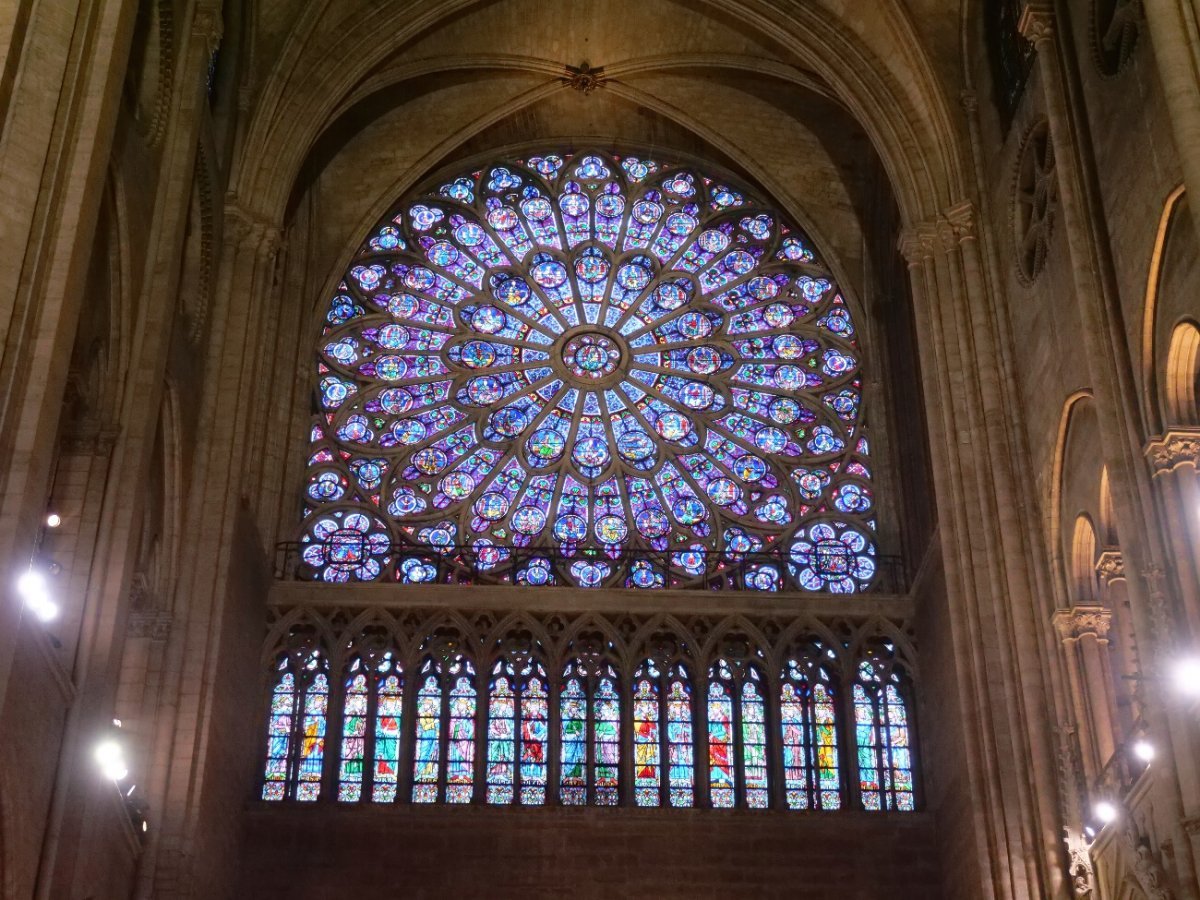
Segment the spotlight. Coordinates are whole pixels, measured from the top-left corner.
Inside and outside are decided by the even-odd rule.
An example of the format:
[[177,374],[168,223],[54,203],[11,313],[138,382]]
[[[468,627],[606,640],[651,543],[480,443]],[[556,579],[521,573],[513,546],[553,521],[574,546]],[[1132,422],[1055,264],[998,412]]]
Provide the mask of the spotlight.
[[52,512],[47,515],[45,522],[46,527],[53,529],[59,527],[62,523],[62,517],[56,513]]
[[1104,824],[1112,823],[1118,816],[1118,811],[1115,805],[1108,801],[1099,801],[1093,805],[1093,813],[1098,821]]
[[59,610],[57,603],[51,597],[45,577],[41,572],[35,569],[29,569],[18,578],[17,588],[27,606],[41,622],[48,622],[57,617]]
[[1175,663],[1172,675],[1177,690],[1184,695],[1195,698],[1200,696],[1200,658],[1194,657],[1188,657],[1179,660]]
[[1088,825],[1083,828],[1085,837],[1090,841],[1094,839],[1096,835],[1095,829],[1092,826]]
[[1144,739],[1135,742],[1132,747],[1132,752],[1136,758],[1146,763],[1151,762],[1155,756],[1155,750],[1154,746]]
[[112,739],[107,739],[100,742],[94,750],[94,757],[104,777],[115,782],[123,780],[128,774],[128,769],[125,763],[123,750],[120,744]]

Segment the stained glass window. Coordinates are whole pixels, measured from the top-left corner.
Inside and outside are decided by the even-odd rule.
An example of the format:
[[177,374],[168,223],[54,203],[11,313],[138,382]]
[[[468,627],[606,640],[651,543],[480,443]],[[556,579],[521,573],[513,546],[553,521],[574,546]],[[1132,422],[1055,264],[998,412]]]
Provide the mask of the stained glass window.
[[782,741],[786,801],[789,809],[840,809],[841,805],[835,691],[827,672],[818,661],[808,658],[790,658],[783,666],[780,693],[780,722]]
[[634,785],[637,806],[661,806],[665,795],[670,806],[689,807],[693,805],[694,766],[691,682],[685,667],[680,663],[667,666],[653,660],[646,660],[635,673],[633,699]]
[[390,651],[373,663],[356,656],[350,663],[344,684],[343,723],[340,753],[338,799],[344,802],[360,801],[366,789],[374,802],[394,802],[397,794],[403,688],[402,674]]
[[577,659],[569,662],[565,668],[559,696],[560,720],[560,800],[565,805],[587,804],[614,806],[619,802],[620,733],[620,708],[619,681],[615,668],[608,662],[587,663]]
[[494,666],[489,693],[487,770],[487,799],[492,804],[511,804],[516,797],[523,805],[542,805],[546,800],[548,721],[548,682],[542,664],[528,659],[518,674],[512,662],[503,658]]
[[316,365],[318,414],[312,426],[301,557],[305,575],[327,581],[380,580],[420,583],[440,579],[644,588],[699,585],[716,577],[744,590],[858,592],[875,576],[874,499],[862,413],[861,349],[850,309],[808,237],[787,219],[720,175],[631,156],[551,153],[503,161],[419,191],[392,211],[363,243],[329,305]]
[[413,801],[417,803],[432,803],[442,799],[450,803],[469,803],[474,791],[475,718],[476,706],[475,669],[464,657],[456,656],[447,662],[427,658],[418,673],[417,718],[415,723]]
[[274,801],[291,799],[307,802],[316,801],[320,794],[325,747],[326,723],[329,693],[328,663],[318,649],[298,660],[286,654],[279,660],[268,724],[268,747],[262,794],[263,800]]
[[913,774],[907,706],[901,691],[901,678],[889,660],[873,658],[859,663],[858,677],[854,687],[854,701],[860,796],[865,809],[912,811],[915,807]]
[[769,806],[765,696],[761,672],[753,665],[737,666],[723,659],[712,666],[709,673],[708,708],[709,786],[712,805],[718,808],[730,808],[740,804],[755,809]]

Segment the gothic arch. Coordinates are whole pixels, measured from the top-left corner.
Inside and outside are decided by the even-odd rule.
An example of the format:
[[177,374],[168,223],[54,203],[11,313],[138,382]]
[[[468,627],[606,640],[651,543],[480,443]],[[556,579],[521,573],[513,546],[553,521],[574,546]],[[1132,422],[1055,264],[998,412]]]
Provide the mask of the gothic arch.
[[[802,59],[829,83],[831,90],[869,132],[890,175],[907,220],[921,221],[962,196],[965,186],[961,171],[963,155],[947,104],[925,55],[919,51],[900,56],[889,50],[897,44],[916,49],[922,46],[907,17],[891,9],[876,23],[841,21],[827,8],[798,7],[781,30],[777,10],[768,18],[763,4],[747,0],[731,10],[725,3],[722,11],[759,36],[771,35],[786,51]],[[330,28],[324,11],[307,9],[289,35],[260,96],[259,111],[249,129],[243,160],[271,160],[261,168],[239,165],[233,192],[245,203],[254,201],[261,217],[278,222],[302,159],[343,99],[389,54],[453,17],[471,17],[479,4],[460,0],[443,4],[435,11],[407,19],[398,29],[394,12],[387,4],[368,10],[343,10],[346,28]],[[357,44],[353,53],[337,52],[311,38],[319,23],[322,34]]]

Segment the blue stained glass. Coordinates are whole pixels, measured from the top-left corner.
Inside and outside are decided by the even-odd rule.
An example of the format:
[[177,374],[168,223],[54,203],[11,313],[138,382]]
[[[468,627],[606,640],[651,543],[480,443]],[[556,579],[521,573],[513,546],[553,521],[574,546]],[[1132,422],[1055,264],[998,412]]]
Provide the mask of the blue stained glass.
[[[787,557],[773,567],[758,564],[732,579],[753,590],[864,591],[874,578],[874,496],[867,490],[859,349],[851,309],[799,230],[727,179],[636,157],[551,152],[491,164],[408,200],[371,231],[331,300],[317,347],[318,426],[313,432],[302,555],[306,573],[326,581],[391,579],[420,584],[444,575],[425,551],[405,552],[405,544],[430,540],[475,546],[471,575],[524,584],[608,585],[615,574],[610,559],[646,551],[644,565],[622,568],[620,584],[649,589],[701,577],[727,545],[723,536],[737,522],[739,544],[782,547]],[[827,515],[862,548],[841,550],[809,532]],[[511,549],[552,547],[577,556],[558,564]]]

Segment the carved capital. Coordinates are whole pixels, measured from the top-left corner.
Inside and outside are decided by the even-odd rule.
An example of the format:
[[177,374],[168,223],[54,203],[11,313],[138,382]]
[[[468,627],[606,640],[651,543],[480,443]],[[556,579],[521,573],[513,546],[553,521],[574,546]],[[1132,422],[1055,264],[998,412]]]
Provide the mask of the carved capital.
[[974,204],[967,199],[947,209],[945,213],[946,219],[956,240],[960,243],[976,239],[976,212]]
[[1039,52],[1043,45],[1051,40],[1054,35],[1054,16],[1052,4],[1046,0],[1028,0],[1023,8],[1018,24],[1018,30]]
[[1120,551],[1106,550],[1101,553],[1096,565],[1096,572],[1101,581],[1106,585],[1125,577],[1123,556]]
[[907,227],[901,231],[898,243],[898,248],[909,268],[919,267],[928,256],[927,246],[915,228]]
[[1151,466],[1154,478],[1187,466],[1197,467],[1200,460],[1200,430],[1196,429],[1170,430],[1161,437],[1148,442],[1144,450],[1145,455]]
[[1061,639],[1065,640],[1076,640],[1086,635],[1094,635],[1097,639],[1106,640],[1111,626],[1111,612],[1103,607],[1095,606],[1078,606],[1068,609],[1055,611],[1053,623]]
[[212,55],[218,48],[223,37],[223,20],[220,6],[216,4],[202,3],[196,8],[192,24],[193,35],[205,45],[208,57]]

